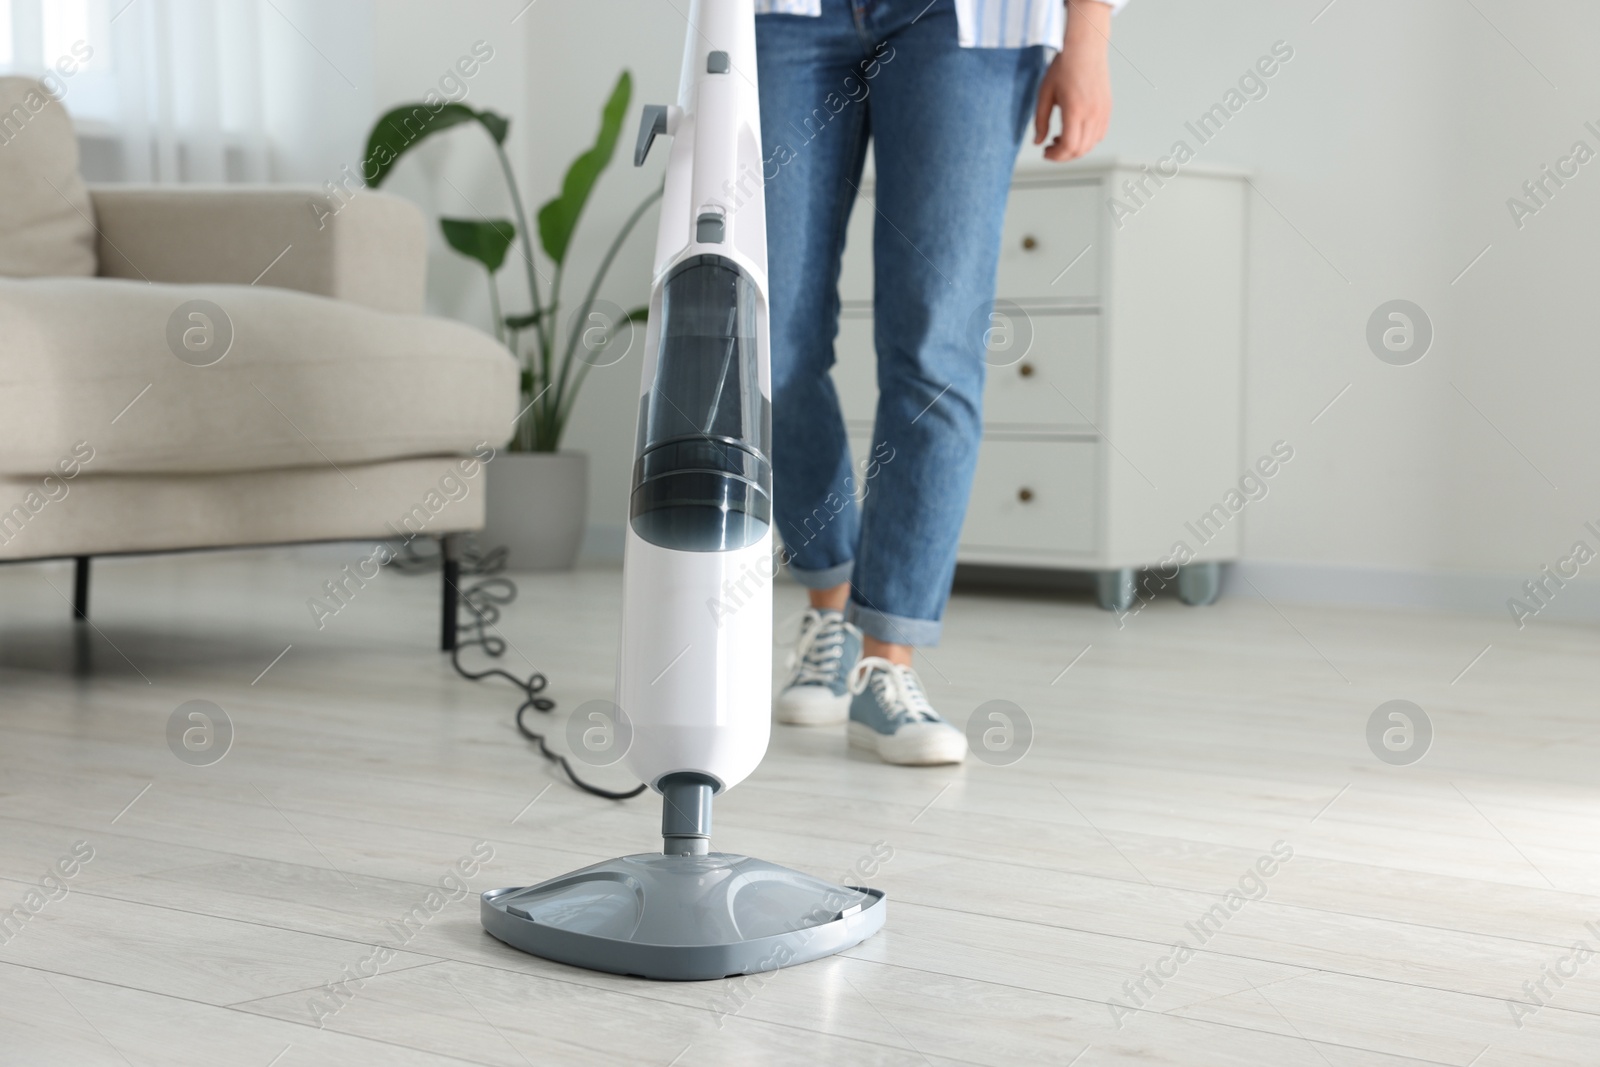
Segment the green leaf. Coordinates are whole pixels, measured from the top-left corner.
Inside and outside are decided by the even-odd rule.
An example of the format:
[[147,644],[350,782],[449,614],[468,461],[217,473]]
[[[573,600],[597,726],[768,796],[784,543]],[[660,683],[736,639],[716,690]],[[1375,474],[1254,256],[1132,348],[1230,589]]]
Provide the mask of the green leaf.
[[529,314],[509,316],[505,318],[504,322],[507,327],[514,330],[524,330],[530,328],[538,323],[542,317],[541,312],[534,312]]
[[647,322],[649,310],[648,306],[640,306],[627,312],[625,317],[627,322]]
[[494,112],[485,109],[476,112],[476,116],[479,121],[499,145],[503,145],[509,133],[509,119]]
[[465,122],[477,121],[499,145],[503,143],[508,133],[509,121],[495,112],[475,110],[463,104],[447,103],[436,109],[426,103],[414,102],[395,107],[380,117],[370,132],[362,165],[362,177],[374,188],[380,186],[400,158],[408,151],[427,137]]
[[600,127],[594,145],[574,160],[564,178],[561,194],[542,206],[536,218],[542,247],[557,265],[562,264],[581,213],[599,176],[611,161],[631,95],[631,74],[624,69],[603,109]]
[[482,263],[491,275],[500,269],[516,233],[514,224],[507,220],[480,220],[441,218],[440,223],[445,239],[457,251]]

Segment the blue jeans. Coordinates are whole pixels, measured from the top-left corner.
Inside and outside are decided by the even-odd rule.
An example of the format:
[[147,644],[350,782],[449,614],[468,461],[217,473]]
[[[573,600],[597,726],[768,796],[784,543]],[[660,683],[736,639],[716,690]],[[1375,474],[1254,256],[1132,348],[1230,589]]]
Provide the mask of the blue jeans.
[[[961,48],[953,0],[823,0],[821,17],[768,14],[756,18],[767,219],[773,409],[774,511],[793,577],[812,589],[851,583],[848,617],[869,635],[894,644],[937,644],[981,437],[986,315],[993,300],[1002,221],[1014,163],[1046,62],[1045,50]],[[874,329],[879,393],[871,454],[853,466],[831,374],[839,317],[838,282],[844,238],[870,140],[875,148],[876,192],[862,207],[874,211]],[[859,511],[853,494],[861,483],[867,491]]]

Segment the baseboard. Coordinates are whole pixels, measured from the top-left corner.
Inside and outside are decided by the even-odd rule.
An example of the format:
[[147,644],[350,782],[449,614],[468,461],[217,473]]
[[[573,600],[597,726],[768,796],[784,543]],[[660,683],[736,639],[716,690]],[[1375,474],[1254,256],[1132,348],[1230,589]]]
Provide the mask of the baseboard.
[[[1250,561],[1223,565],[1223,596],[1262,597],[1274,602],[1443,611],[1499,617],[1513,623],[1535,619],[1600,623],[1600,583],[1581,576],[1558,585],[1546,575],[1295,563],[1278,561]],[[963,591],[1051,597],[1074,593],[1093,595],[1092,572],[962,565],[957,568],[956,588]],[[1524,589],[1525,582],[1545,580],[1545,587],[1537,600]],[[1514,615],[1508,602],[1515,598],[1526,611]],[[1161,595],[1175,595],[1175,588],[1165,588]]]
[[1492,615],[1516,621],[1507,601],[1516,598],[1539,618],[1600,623],[1600,584],[1580,577],[1557,588],[1549,579],[1542,605],[1524,590],[1524,583],[1544,575],[1310,564],[1264,561],[1234,563],[1224,568],[1224,595],[1253,597],[1259,595],[1273,601],[1436,610]]
[[[1533,612],[1533,618],[1600,623],[1600,583],[1581,576],[1557,588],[1548,578],[1542,606],[1523,589],[1524,583],[1544,575],[1298,563],[1275,561],[1250,561],[1223,565],[1223,596],[1264,597],[1270,600],[1297,603],[1446,611],[1496,616],[1516,621],[1507,602],[1515,597]],[[1003,568],[963,564],[957,571],[956,586],[969,591],[1025,591],[1038,596],[1092,591],[1088,572],[1041,571],[1030,568]],[[625,527],[621,524],[591,524],[586,531],[580,559],[589,564],[621,564]]]

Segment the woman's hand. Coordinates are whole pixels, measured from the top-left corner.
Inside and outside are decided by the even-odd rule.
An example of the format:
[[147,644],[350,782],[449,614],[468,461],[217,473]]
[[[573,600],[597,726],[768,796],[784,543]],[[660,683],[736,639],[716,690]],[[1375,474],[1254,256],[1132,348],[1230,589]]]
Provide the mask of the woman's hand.
[[1105,135],[1112,110],[1108,54],[1112,7],[1097,0],[1069,0],[1064,44],[1044,76],[1037,103],[1034,144],[1043,144],[1050,130],[1052,111],[1059,108],[1061,115],[1061,132],[1044,150],[1046,160],[1065,161],[1083,156],[1099,143]]

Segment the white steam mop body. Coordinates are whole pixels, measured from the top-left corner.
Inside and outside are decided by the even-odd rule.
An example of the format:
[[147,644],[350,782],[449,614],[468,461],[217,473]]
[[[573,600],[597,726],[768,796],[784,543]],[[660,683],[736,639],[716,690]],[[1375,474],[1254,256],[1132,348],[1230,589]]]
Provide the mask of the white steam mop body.
[[[681,78],[678,105],[646,116],[653,129],[673,137],[663,196],[642,379],[638,453],[645,454],[656,438],[710,429],[724,454],[754,447],[756,466],[765,466],[770,404],[765,216],[752,4],[704,0],[695,7]],[[617,698],[635,733],[627,762],[641,780],[652,785],[671,771],[698,771],[716,778],[721,792],[751,774],[764,755],[770,733],[771,585],[770,472],[767,468],[765,529],[745,546],[709,537],[717,550],[679,550],[645,539],[635,521],[626,534],[622,651]],[[729,270],[746,282],[747,307],[695,309],[706,315],[744,318],[754,350],[740,353],[746,364],[718,377],[721,338],[697,352],[667,353],[714,364],[679,396],[672,396],[662,374],[663,305],[675,273],[698,261]],[[729,386],[743,386],[754,402],[742,421]],[[722,387],[721,411],[707,411],[704,383]],[[636,473],[634,508],[640,507],[640,474]],[[754,535],[754,522],[733,532]]]
[[663,797],[663,851],[606,861],[538,885],[485,892],[480,912],[485,930],[515,947],[565,963],[651,978],[702,979],[768,970],[821,957],[859,943],[883,926],[886,906],[882,891],[835,885],[773,864],[709,850],[712,797],[742,782],[762,760],[770,734],[772,529],[771,422],[765,225],[753,0],[694,0],[677,106],[645,108],[634,162],[641,164],[657,134],[673,138],[663,197],[645,353],[624,574],[624,625],[616,700],[633,735],[626,764]]

